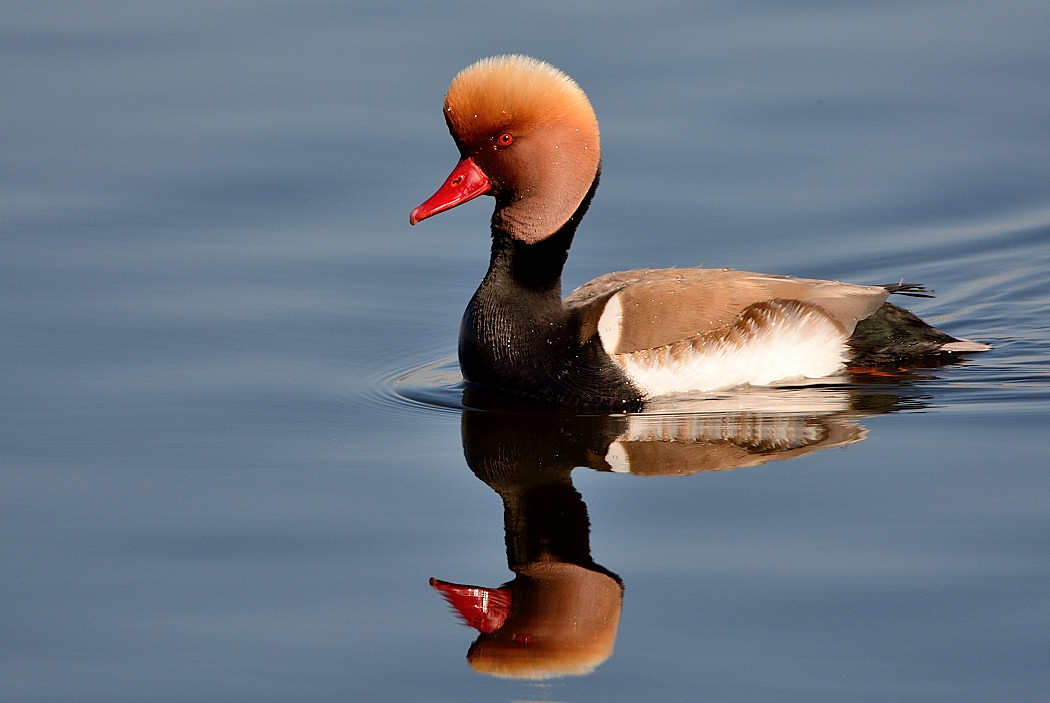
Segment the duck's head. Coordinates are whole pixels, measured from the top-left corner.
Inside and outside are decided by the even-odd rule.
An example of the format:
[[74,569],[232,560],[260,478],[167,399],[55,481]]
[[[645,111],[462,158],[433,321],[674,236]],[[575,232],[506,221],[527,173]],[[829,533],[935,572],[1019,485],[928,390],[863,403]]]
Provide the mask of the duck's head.
[[497,198],[492,226],[527,244],[537,242],[560,230],[585,200],[598,174],[600,162],[600,140],[596,116],[585,94],[571,78],[549,64],[525,56],[515,55],[483,59],[463,70],[453,80],[445,98],[444,116],[462,158],[438,192],[410,213],[411,224],[487,193]]

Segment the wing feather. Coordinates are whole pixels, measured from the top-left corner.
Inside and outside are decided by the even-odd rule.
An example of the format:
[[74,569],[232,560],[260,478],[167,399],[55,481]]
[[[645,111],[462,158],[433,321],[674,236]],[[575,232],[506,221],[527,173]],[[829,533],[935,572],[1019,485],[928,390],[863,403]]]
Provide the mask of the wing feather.
[[[754,273],[727,269],[675,268],[669,269],[644,269],[606,274],[578,288],[566,297],[565,305],[581,317],[581,338],[586,339],[597,331],[600,323],[604,330],[614,326],[619,332],[615,340],[603,340],[609,353],[625,353],[667,345],[697,334],[711,332],[728,327],[751,305],[774,299],[803,301],[818,306],[850,334],[859,320],[865,319],[881,306],[890,293],[885,287],[856,285],[841,282]],[[614,296],[618,305],[608,307],[620,320],[601,320],[607,305]],[[614,341],[614,348],[607,348]]]

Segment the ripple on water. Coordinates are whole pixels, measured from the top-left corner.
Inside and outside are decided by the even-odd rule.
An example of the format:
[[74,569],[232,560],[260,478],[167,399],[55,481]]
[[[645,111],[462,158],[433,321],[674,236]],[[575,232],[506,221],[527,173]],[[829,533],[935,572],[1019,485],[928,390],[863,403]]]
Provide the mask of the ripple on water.
[[463,398],[465,384],[456,359],[451,358],[428,364],[398,369],[387,373],[370,384],[369,388],[377,402],[400,411],[435,410],[441,412],[460,412],[465,409]]

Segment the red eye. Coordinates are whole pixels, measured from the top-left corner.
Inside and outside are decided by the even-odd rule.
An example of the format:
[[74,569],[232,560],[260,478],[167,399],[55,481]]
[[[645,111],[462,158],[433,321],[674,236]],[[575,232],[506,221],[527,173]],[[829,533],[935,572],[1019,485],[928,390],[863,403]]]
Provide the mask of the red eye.
[[513,143],[514,139],[513,135],[509,133],[503,133],[498,137],[497,142],[500,146],[508,146]]

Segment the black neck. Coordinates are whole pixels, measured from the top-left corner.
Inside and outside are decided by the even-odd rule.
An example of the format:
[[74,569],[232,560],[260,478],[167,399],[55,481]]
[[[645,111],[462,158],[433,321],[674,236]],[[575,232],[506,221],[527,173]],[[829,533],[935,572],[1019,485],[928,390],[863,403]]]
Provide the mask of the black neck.
[[510,284],[519,289],[522,294],[561,301],[561,277],[575,229],[567,226],[553,236],[534,244],[527,244],[513,238],[506,232],[493,228],[490,264],[484,281],[504,285]]
[[[498,227],[495,223],[498,218],[493,217],[490,267],[485,278],[508,278],[524,289],[534,294],[553,295],[559,302],[561,298],[561,276],[577,227],[585,214],[597,189],[600,176],[600,167],[590,188],[574,213],[562,227],[550,236],[536,243],[528,244],[516,239],[509,233]],[[497,200],[497,211],[502,204]]]
[[580,406],[610,405],[620,408],[624,399],[637,399],[637,393],[620,371],[614,369],[596,337],[581,341],[579,325],[561,300],[561,274],[577,227],[588,207],[598,183],[597,175],[592,186],[572,217],[556,233],[531,245],[515,239],[507,232],[493,225],[492,234],[493,241],[489,269],[464,314],[460,334],[459,357],[465,378],[472,383],[540,400],[571,403]]

